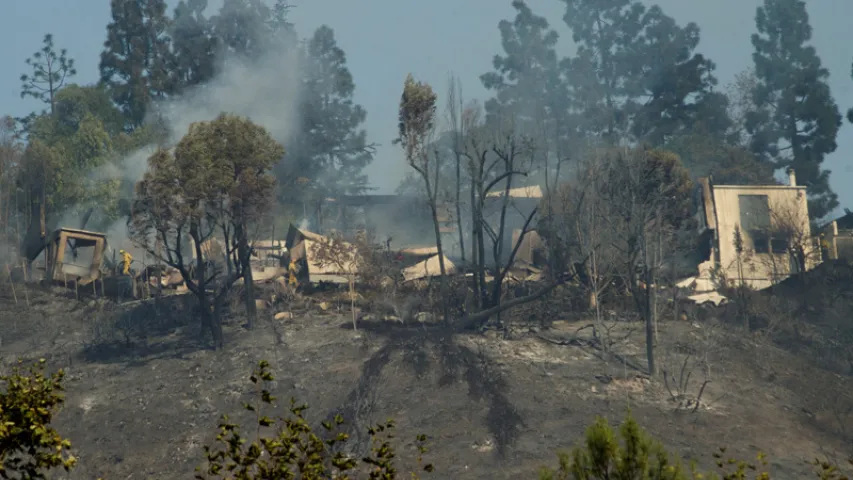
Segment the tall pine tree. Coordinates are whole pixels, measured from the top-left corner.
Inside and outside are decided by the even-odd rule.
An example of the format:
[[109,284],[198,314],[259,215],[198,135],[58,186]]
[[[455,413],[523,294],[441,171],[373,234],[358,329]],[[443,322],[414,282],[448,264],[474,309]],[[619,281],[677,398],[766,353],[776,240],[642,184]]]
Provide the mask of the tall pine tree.
[[837,196],[831,189],[829,183],[829,171],[821,168],[825,156],[836,150],[836,135],[843,119],[827,84],[828,72],[823,66],[813,46],[808,45],[812,32],[804,0],[764,0],[763,5],[757,9],[756,18],[757,33],[752,35],[754,66],[758,82],[753,91],[753,98],[756,109],[747,116],[747,130],[752,135],[751,150],[776,168],[792,167],[796,172],[798,181],[808,187],[810,216],[821,219],[838,206]]
[[204,83],[214,77],[216,62],[216,40],[213,34],[211,22],[205,17],[205,11],[208,5],[207,0],[181,0],[174,11],[170,34],[172,40],[173,58],[174,63],[171,68],[176,93]]
[[631,90],[640,97],[631,102],[631,110],[633,114],[632,133],[635,138],[659,147],[671,137],[699,130],[722,136],[729,130],[731,123],[727,113],[728,99],[722,92],[715,91],[717,80],[713,73],[716,67],[714,63],[695,51],[700,41],[700,28],[693,22],[681,27],[658,6],[651,6],[642,19],[643,31],[642,42],[634,47],[640,52],[635,58],[640,75],[633,78]]
[[639,44],[645,7],[630,0],[563,0],[567,6],[563,19],[572,32],[572,39],[578,45],[577,55],[567,63],[569,81],[573,88],[574,108],[581,112],[583,119],[582,131],[589,137],[598,138],[607,143],[617,143],[629,133],[630,126],[624,106],[637,97],[636,86],[630,82],[641,73],[636,62],[634,47]]
[[548,21],[543,17],[536,15],[524,1],[516,0],[511,3],[517,13],[513,21],[503,20],[499,24],[504,55],[495,55],[492,62],[494,71],[481,75],[480,79],[485,87],[495,93],[495,97],[485,103],[487,114],[494,115],[500,110],[509,110],[527,124],[538,123],[548,119],[564,118],[568,112],[566,84],[561,76],[558,57],[555,49],[559,36],[549,25]]
[[368,143],[363,124],[366,119],[366,111],[353,101],[355,85],[347,65],[345,52],[338,46],[332,28],[322,25],[314,33],[312,37],[305,42],[301,69],[304,73],[299,116],[301,129],[294,139],[285,162],[279,164],[277,174],[282,185],[287,185],[298,179],[309,180],[310,184],[292,184],[293,189],[285,188],[281,190],[291,196],[302,196],[306,194],[304,187],[308,186],[320,196],[338,193],[354,194],[364,192],[367,188],[367,179],[362,170],[373,160],[374,145]]
[[633,0],[562,0],[567,4],[564,20],[571,30],[579,49],[576,57],[569,62],[568,75],[574,90],[575,108],[583,114],[585,133],[611,144],[630,139],[661,145],[671,136],[699,127],[721,133],[728,128],[725,97],[715,92],[714,63],[695,52],[699,42],[699,28],[693,22],[682,28],[656,5],[648,9],[640,2]]
[[99,65],[101,80],[109,89],[113,99],[120,107],[127,118],[128,129],[132,129],[142,125],[150,102],[165,97],[173,88],[169,67],[173,64],[168,33],[170,21],[166,14],[166,4],[164,0],[111,0],[112,21],[107,25],[107,38]]

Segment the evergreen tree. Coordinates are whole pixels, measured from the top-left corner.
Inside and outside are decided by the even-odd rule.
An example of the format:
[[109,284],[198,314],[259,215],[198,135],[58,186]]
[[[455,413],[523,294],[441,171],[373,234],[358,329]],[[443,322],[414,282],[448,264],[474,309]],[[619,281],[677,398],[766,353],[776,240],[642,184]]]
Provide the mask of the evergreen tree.
[[579,46],[576,56],[566,63],[570,83],[573,88],[574,107],[583,115],[582,131],[588,136],[601,139],[609,143],[614,143],[625,137],[629,130],[629,122],[624,108],[625,104],[637,97],[636,86],[630,82],[640,74],[634,48],[639,45],[645,8],[642,4],[628,0],[565,0],[566,12],[563,18],[572,32],[572,39]]
[[166,5],[164,0],[111,0],[112,21],[107,26],[107,38],[100,62],[101,82],[109,88],[113,99],[120,107],[127,118],[127,128],[132,129],[143,124],[148,105],[151,101],[165,97],[173,88],[169,68],[174,62],[171,57],[170,40],[167,34],[170,22],[166,14]]
[[574,40],[578,45],[578,55],[568,63],[568,76],[574,91],[575,108],[582,113],[584,120],[583,130],[590,136],[600,138],[608,143],[617,143],[628,137],[660,146],[671,136],[699,127],[712,132],[724,132],[729,126],[725,97],[713,91],[716,81],[713,75],[714,63],[695,52],[699,42],[699,27],[693,23],[680,27],[656,5],[648,9],[639,1],[625,0],[564,0],[567,7],[564,20],[572,31]]
[[757,9],[756,18],[757,33],[752,35],[754,66],[758,82],[753,91],[753,98],[756,109],[747,116],[747,128],[752,137],[751,148],[760,158],[778,168],[792,167],[796,172],[798,181],[808,187],[810,215],[814,218],[823,218],[838,205],[837,196],[831,189],[829,183],[829,171],[821,168],[825,156],[836,149],[836,136],[842,120],[840,112],[827,84],[828,72],[823,66],[813,46],[808,45],[812,32],[804,0],[764,0],[763,5]]
[[54,112],[56,93],[63,87],[67,80],[76,75],[76,70],[74,66],[74,60],[68,56],[66,49],[56,50],[52,34],[45,34],[43,41],[43,47],[26,60],[27,65],[32,68],[32,74],[22,74],[20,78],[22,83],[21,98],[32,97],[48,105],[51,113]]
[[175,8],[170,32],[174,55],[173,59],[174,63],[171,68],[176,92],[205,83],[213,77],[215,72],[216,50],[216,41],[213,35],[211,22],[205,17],[204,13],[208,4],[207,0],[181,0]]
[[642,21],[643,30],[642,41],[637,47],[641,52],[634,59],[641,74],[632,78],[634,84],[632,89],[638,97],[630,102],[630,111],[633,115],[632,134],[636,138],[659,147],[672,136],[701,130],[720,135],[725,134],[731,124],[727,114],[728,101],[724,93],[714,91],[717,81],[713,73],[716,67],[712,61],[695,52],[700,40],[700,28],[693,22],[681,27],[658,6],[652,6],[644,15]]
[[507,109],[527,123],[537,123],[547,119],[564,118],[568,110],[568,91],[561,75],[559,63],[555,48],[559,37],[544,17],[537,16],[524,1],[516,0],[511,3],[517,13],[513,21],[503,20],[499,24],[504,55],[494,55],[493,62],[494,71],[481,75],[480,79],[487,89],[495,92],[496,96],[485,103],[487,114],[496,115],[498,111]]
[[217,15],[211,19],[216,37],[219,42],[220,53],[237,57],[244,60],[253,60],[258,58],[268,50],[271,33],[269,22],[272,16],[272,10],[261,0],[225,0]]
[[289,185],[294,188],[282,188],[289,195],[303,196],[306,192],[301,186],[292,184],[298,179],[307,180],[320,196],[335,193],[355,194],[367,190],[367,178],[362,171],[373,159],[374,145],[368,143],[363,124],[366,119],[366,110],[352,101],[355,85],[347,65],[345,52],[338,46],[332,28],[322,25],[305,44],[301,68],[304,74],[299,115],[300,130],[288,152],[287,161],[280,164],[277,173],[282,186]]

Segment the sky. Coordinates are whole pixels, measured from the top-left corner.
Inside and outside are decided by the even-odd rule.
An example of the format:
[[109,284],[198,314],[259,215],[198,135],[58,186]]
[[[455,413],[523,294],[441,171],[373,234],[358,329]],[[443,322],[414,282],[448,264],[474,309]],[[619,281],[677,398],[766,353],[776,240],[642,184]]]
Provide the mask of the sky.
[[[514,17],[511,0],[432,0],[428,2],[413,0],[292,0],[291,18],[302,36],[307,36],[323,23],[333,28],[340,46],[345,50],[356,83],[355,100],[369,112],[365,127],[372,142],[380,144],[374,163],[366,171],[380,194],[392,191],[407,170],[398,147],[391,144],[397,126],[396,109],[402,84],[408,73],[435,86],[439,95],[444,95],[450,73],[461,80],[465,99],[484,99],[488,97],[478,77],[491,69],[491,59],[501,51],[498,21]],[[6,0],[0,20],[0,56],[6,66],[0,74],[0,113],[21,116],[39,107],[32,99],[21,99],[19,76],[26,71],[24,60],[39,48],[44,33],[53,33],[57,45],[66,48],[77,64],[79,84],[97,81],[97,66],[109,19],[109,0]],[[660,0],[656,2],[681,25],[693,20],[703,31],[698,50],[715,61],[721,87],[732,81],[736,74],[752,66],[750,36],[754,31],[754,14],[761,0]],[[853,3],[849,0],[824,0],[807,2],[814,34],[812,41],[830,75],[829,84],[842,112],[853,106],[853,80],[850,75],[853,56],[849,49],[849,19],[853,17]],[[824,167],[832,170],[831,183],[843,207],[853,208],[853,126],[845,121],[838,137],[838,149],[825,160]],[[561,0],[528,0],[528,4],[537,14],[545,16],[562,37],[561,48],[565,54],[570,54],[570,34],[563,24]],[[218,8],[218,1],[212,0],[211,7]]]

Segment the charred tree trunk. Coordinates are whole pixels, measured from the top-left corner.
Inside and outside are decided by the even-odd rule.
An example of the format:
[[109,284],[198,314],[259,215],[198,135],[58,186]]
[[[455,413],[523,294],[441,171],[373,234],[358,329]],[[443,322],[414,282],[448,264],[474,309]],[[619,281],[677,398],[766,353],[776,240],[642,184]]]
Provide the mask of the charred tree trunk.
[[458,148],[457,146],[456,161],[456,186],[455,205],[458,235],[459,239],[461,261],[464,265],[466,259],[464,239],[462,216],[461,195],[461,157],[458,152]]
[[253,326],[257,317],[257,308],[255,300],[253,272],[251,266],[251,247],[249,244],[245,228],[242,224],[235,229],[235,234],[237,238],[237,249],[244,282],[245,303],[247,316],[247,325],[250,330]]
[[655,284],[656,280],[655,269],[649,262],[648,248],[644,246],[644,255],[643,280],[645,284],[642,292],[643,306],[643,318],[645,323],[646,351],[649,374],[652,378],[657,375],[655,356],[656,290]]
[[[442,239],[441,238],[440,224],[437,210],[436,199],[433,197],[430,201],[430,205],[432,213],[437,252],[439,257],[440,275],[439,287],[441,292],[442,299],[445,299],[447,295],[447,285],[446,268],[444,260]],[[445,323],[449,321],[449,313],[448,306],[446,301],[442,301],[442,311],[443,319]]]
[[183,267],[179,267],[189,290],[195,294],[199,306],[202,332],[210,332],[214,349],[220,348],[222,344],[221,324],[215,310],[217,297],[213,298],[213,305],[208,290],[208,278],[207,263],[202,252],[202,246],[203,240],[200,231],[200,226],[194,222],[189,229],[189,233],[195,252],[196,262],[194,276]]
[[[475,265],[479,265],[479,244],[477,227],[478,223],[478,217],[477,213],[478,203],[475,202],[475,194],[476,190],[474,181],[472,180],[470,189],[472,240],[472,251],[471,258]],[[472,277],[474,291],[475,305],[478,310],[483,308],[481,293],[482,285],[480,282],[479,268]]]
[[213,307],[211,317],[211,322],[210,329],[214,347],[214,349],[221,349],[224,344],[222,325],[222,320],[225,301],[227,296],[224,291],[216,296]]

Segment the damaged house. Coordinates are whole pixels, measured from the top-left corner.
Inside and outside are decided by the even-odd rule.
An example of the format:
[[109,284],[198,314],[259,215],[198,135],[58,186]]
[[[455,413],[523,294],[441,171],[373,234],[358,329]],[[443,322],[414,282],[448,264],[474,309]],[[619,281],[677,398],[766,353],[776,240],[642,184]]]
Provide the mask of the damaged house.
[[845,215],[837,219],[830,222],[822,228],[821,243],[823,258],[827,260],[842,260],[853,261],[853,212],[845,208]]
[[788,171],[788,185],[715,185],[710,178],[699,178],[697,218],[702,239],[705,261],[699,265],[699,275],[694,286],[697,291],[707,291],[722,282],[730,286],[744,285],[754,289],[766,288],[796,273],[813,268],[820,260],[819,250],[811,235],[807,205],[806,186],[797,186],[794,171]]

